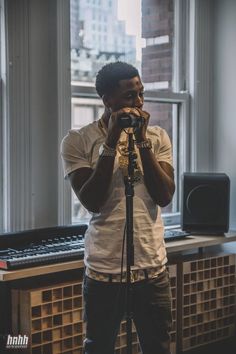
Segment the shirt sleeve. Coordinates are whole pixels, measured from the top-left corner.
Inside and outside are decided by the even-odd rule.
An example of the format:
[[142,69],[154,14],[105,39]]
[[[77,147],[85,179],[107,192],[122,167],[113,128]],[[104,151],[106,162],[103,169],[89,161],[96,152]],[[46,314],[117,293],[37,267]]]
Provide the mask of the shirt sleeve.
[[172,147],[172,145],[169,137],[167,133],[164,129],[161,129],[160,134],[159,148],[157,153],[156,155],[157,159],[159,162],[161,161],[169,163],[172,167],[173,166]]
[[70,130],[66,136],[63,139],[61,143],[61,153],[62,161],[64,172],[64,177],[67,178],[70,173],[80,168],[85,168],[83,167],[91,168],[91,165],[89,161],[88,155],[85,151],[83,138],[79,131],[71,130]]

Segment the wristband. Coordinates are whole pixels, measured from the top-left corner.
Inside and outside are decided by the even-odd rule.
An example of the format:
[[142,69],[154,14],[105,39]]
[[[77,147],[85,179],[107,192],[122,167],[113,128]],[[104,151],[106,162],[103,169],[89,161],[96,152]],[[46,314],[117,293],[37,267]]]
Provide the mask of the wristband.
[[151,149],[152,147],[152,143],[150,139],[146,139],[146,140],[139,142],[135,142],[135,145],[138,147],[136,148],[143,149]]
[[114,149],[110,147],[104,143],[100,146],[99,151],[99,156],[106,156],[115,157],[116,155],[116,149]]

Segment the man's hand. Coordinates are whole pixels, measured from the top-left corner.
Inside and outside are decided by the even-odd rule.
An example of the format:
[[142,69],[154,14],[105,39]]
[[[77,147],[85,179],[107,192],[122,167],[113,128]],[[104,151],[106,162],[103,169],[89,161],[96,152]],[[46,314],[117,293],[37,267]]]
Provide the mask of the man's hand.
[[[139,116],[143,117],[145,119],[145,123],[139,128],[135,128],[134,130],[134,134],[135,136],[136,142],[140,142],[146,140],[146,134],[147,128],[149,121],[150,115],[148,112],[144,111],[139,108],[137,108],[133,109],[137,112],[136,115]],[[135,114],[135,112],[131,112],[134,114]]]
[[105,143],[109,146],[113,148],[115,148],[120,137],[120,136],[122,129],[119,125],[119,118],[124,115],[125,112],[127,115],[131,114],[137,117],[142,117],[145,119],[145,123],[142,127],[134,129],[135,138],[137,141],[141,141],[146,140],[146,132],[150,116],[148,112],[143,111],[139,108],[132,108],[126,107],[112,113],[109,120],[108,125],[108,135]]
[[106,139],[105,144],[114,149],[115,149],[121,134],[122,128],[119,126],[118,121],[119,116],[125,113],[125,109],[121,109],[121,110],[113,112],[112,113],[110,116],[108,123],[108,133]]

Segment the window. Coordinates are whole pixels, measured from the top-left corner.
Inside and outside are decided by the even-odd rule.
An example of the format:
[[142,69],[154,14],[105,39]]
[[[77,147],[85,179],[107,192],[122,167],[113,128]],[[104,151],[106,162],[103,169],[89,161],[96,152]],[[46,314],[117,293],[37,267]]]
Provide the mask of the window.
[[[72,128],[78,129],[92,122],[102,115],[104,109],[102,101],[97,96],[93,87],[87,87],[85,93],[85,87],[79,85],[76,82],[72,84]],[[85,221],[89,221],[90,215],[87,210],[83,207],[76,196],[72,190],[72,202],[71,206],[72,210],[72,222]],[[80,97],[84,95],[87,97]]]
[[[211,105],[212,75],[205,69],[211,66],[212,24],[209,20],[213,7],[212,2],[191,2],[187,0],[142,1],[142,14],[150,16],[150,21],[146,25],[151,32],[147,37],[144,33],[137,39],[127,26],[125,19],[117,16],[116,7],[123,0],[105,0],[97,2],[96,11],[96,19],[101,12],[107,20],[107,41],[102,50],[93,47],[92,22],[91,7],[94,1],[82,0],[71,0],[71,17],[68,1],[50,2],[50,11],[46,2],[34,2],[6,1],[0,0],[1,21],[1,108],[0,131],[1,137],[0,154],[1,158],[0,173],[0,205],[1,209],[0,222],[4,231],[17,230],[60,223],[69,223],[72,216],[70,186],[64,182],[59,152],[59,144],[71,125],[69,119],[70,106],[68,102],[70,87],[68,77],[69,70],[68,31],[69,17],[71,21],[71,48],[72,96],[79,100],[71,102],[76,105],[73,115],[80,114],[79,105],[85,110],[85,102],[77,101],[83,99],[96,100],[92,104],[100,110],[100,102],[93,89],[94,74],[103,63],[113,60],[125,60],[135,64],[140,69],[146,90],[146,99],[154,100],[155,104],[168,106],[173,120],[173,136],[179,144],[172,140],[176,157],[178,177],[183,170],[212,170],[213,140],[211,125],[212,114]],[[160,19],[153,22],[163,27],[165,17],[161,12],[161,3],[167,4],[170,20],[165,22],[170,24],[172,29],[170,33],[153,28],[151,13]],[[170,63],[166,60],[156,62],[156,66],[146,65],[140,61],[141,52],[152,61],[169,53]],[[128,22],[141,23],[134,14],[141,2],[136,0],[132,10],[123,10],[122,14],[132,14]],[[187,126],[189,116],[188,107],[187,89],[193,97],[191,104],[191,129]],[[118,31],[118,51],[124,43],[124,53],[115,52],[113,36]],[[82,3],[90,15],[89,22],[83,17],[79,7]],[[180,189],[176,193],[177,202],[172,207],[171,219],[178,208]],[[91,119],[90,101],[88,102],[87,119]],[[159,65],[162,69],[158,78],[154,76]],[[145,10],[145,2],[154,4]],[[49,133],[41,139],[39,132]],[[84,123],[75,120],[76,127]],[[51,152],[46,159],[45,149]],[[133,0],[125,1],[126,5],[132,4]],[[53,164],[58,158],[58,168]],[[170,76],[168,65],[172,68]]]
[[[122,1],[117,2],[120,13],[116,13],[116,6],[112,5],[111,1],[107,0],[98,5],[97,14],[103,12],[102,22],[107,17],[106,39],[99,43],[90,35],[91,25],[87,19],[95,9],[87,3],[86,12],[83,13],[83,8],[79,9],[81,23],[83,23],[84,35],[82,40],[83,46],[79,48],[79,42],[76,71],[72,72],[72,127],[78,128],[99,117],[103,109],[102,103],[96,95],[94,89],[95,73],[107,62],[117,60],[127,61],[139,69],[145,89],[145,109],[151,113],[150,125],[157,124],[167,130],[172,142],[176,184],[176,192],[171,204],[162,210],[166,225],[174,224],[179,222],[181,188],[180,177],[183,172],[189,168],[188,115],[188,95],[185,91],[186,71],[185,59],[186,55],[186,35],[185,24],[188,20],[186,4],[180,0],[172,0],[151,2],[146,0],[135,1],[136,6],[132,6],[132,1],[124,3],[125,8],[121,8]],[[72,200],[72,208],[73,222],[88,216],[73,195]],[[82,48],[90,53],[90,63],[86,62],[83,67]],[[128,26],[132,21],[137,30],[133,32]],[[135,16],[133,8],[139,9],[139,13]],[[128,19],[124,17],[124,13],[132,14]],[[86,37],[90,39],[89,46],[86,42]],[[116,47],[116,43],[122,43]],[[128,9],[130,5],[132,12]]]
[[[109,61],[120,60],[128,61],[139,69],[145,89],[145,108],[151,115],[150,125],[159,125],[167,130],[172,142],[176,184],[176,192],[171,204],[162,210],[166,225],[179,223],[180,195],[180,176],[187,167],[188,158],[187,149],[187,135],[188,124],[187,120],[188,102],[188,94],[179,92],[182,88],[180,82],[184,81],[185,70],[184,63],[184,54],[179,51],[179,43],[184,40],[185,36],[180,37],[181,31],[180,20],[176,15],[180,2],[173,0],[150,2],[146,0],[135,0],[135,9],[139,9],[136,14],[127,7],[132,5],[132,1],[108,1],[108,5],[113,9],[108,9],[103,1],[97,10],[102,11],[104,18],[108,18],[107,25],[107,40],[98,45],[98,41],[91,39],[90,32],[89,13],[94,14],[93,6],[86,6],[86,12],[79,8],[80,19],[83,23],[84,33],[83,48],[91,53],[90,63],[83,66],[81,54],[79,54],[77,59],[82,69],[72,73],[72,127],[76,129],[100,117],[103,110],[102,102],[98,99],[94,87],[94,79],[99,68]],[[72,218],[74,222],[90,217],[73,194],[72,199]],[[177,82],[176,72],[181,72],[183,77]],[[123,17],[125,13],[132,13],[132,17],[128,18]],[[91,68],[86,76],[83,68]],[[91,40],[88,46],[85,35]],[[78,54],[82,50],[78,45]],[[115,11],[118,5],[118,12]],[[182,60],[179,59],[182,54]]]

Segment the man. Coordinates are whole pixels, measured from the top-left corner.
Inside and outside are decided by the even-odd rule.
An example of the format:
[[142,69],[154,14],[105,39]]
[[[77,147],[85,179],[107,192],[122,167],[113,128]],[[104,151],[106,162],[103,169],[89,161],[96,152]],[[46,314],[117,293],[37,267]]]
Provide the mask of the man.
[[85,238],[85,263],[86,267],[83,292],[84,298],[86,327],[85,354],[113,354],[116,336],[125,311],[125,277],[121,276],[122,243],[125,225],[125,201],[124,178],[127,174],[127,133],[120,126],[120,119],[124,114],[144,118],[145,123],[134,129],[135,147],[138,156],[135,171],[134,200],[134,264],[131,271],[133,320],[135,324],[143,354],[169,354],[169,332],[171,324],[171,300],[168,274],[165,265],[167,261],[163,235],[163,225],[159,208],[165,206],[171,201],[175,189],[172,162],[171,145],[167,134],[161,127],[148,127],[149,114],[142,110],[144,101],[144,89],[137,69],[127,63],[117,62],[105,65],[98,73],[96,79],[96,89],[104,104],[104,113],[100,119],[77,131],[71,130],[62,142],[62,152],[65,174],[69,178],[72,188],[83,205],[91,212],[92,216]]

